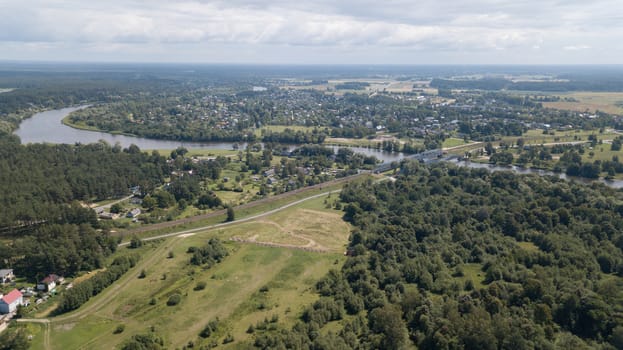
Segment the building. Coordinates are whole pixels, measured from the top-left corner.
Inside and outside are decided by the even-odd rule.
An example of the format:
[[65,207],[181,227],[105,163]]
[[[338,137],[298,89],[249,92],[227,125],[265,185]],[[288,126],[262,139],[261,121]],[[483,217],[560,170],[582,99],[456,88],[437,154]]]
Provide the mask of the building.
[[141,210],[139,208],[135,208],[133,209],[127,213],[126,217],[130,218],[134,218],[138,217],[141,213]]
[[10,283],[15,277],[13,273],[13,269],[0,269],[0,283],[3,284]]
[[6,314],[11,313],[16,311],[18,306],[23,304],[23,295],[19,290],[15,289],[3,296],[0,300],[0,314]]
[[54,274],[50,274],[40,281],[37,285],[37,290],[41,291],[50,292],[54,290],[57,285],[61,284],[64,280],[64,278]]

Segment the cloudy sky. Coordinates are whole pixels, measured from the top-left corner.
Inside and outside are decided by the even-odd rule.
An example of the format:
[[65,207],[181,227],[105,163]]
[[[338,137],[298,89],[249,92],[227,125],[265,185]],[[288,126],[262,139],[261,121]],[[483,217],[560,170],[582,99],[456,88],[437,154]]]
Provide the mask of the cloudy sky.
[[142,0],[0,0],[0,60],[108,61],[125,62],[273,63],[310,64],[350,63],[397,64],[532,64],[623,63],[623,0],[315,0],[296,1],[274,0],[180,1]]

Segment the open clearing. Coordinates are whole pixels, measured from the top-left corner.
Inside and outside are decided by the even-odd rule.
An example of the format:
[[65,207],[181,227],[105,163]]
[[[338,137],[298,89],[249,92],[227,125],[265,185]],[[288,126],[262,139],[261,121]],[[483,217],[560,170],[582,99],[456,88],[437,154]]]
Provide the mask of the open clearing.
[[577,93],[559,94],[560,98],[573,98],[579,102],[557,101],[559,102],[544,102],[543,104],[545,107],[582,112],[588,111],[591,112],[600,111],[612,114],[623,114],[623,93],[617,92],[575,92]]
[[[342,254],[351,227],[341,220],[341,212],[326,208],[325,200],[331,202],[338,197],[334,194],[313,199],[252,221],[167,239],[158,243],[149,243],[139,249],[143,256],[138,264],[113,285],[74,312],[52,319],[47,332],[44,326],[33,325],[32,349],[79,349],[84,348],[107,349],[114,348],[133,335],[154,330],[165,339],[167,348],[180,348],[192,340],[197,348],[215,339],[220,345],[227,333],[231,333],[236,341],[223,348],[235,348],[253,336],[246,333],[247,326],[278,316],[277,327],[290,327],[308,305],[318,298],[312,286],[331,268],[339,269],[346,258]],[[186,253],[190,246],[201,246],[211,237],[217,237],[223,241],[230,254],[223,262],[207,269],[189,264],[190,254]],[[295,246],[306,246],[311,241],[329,251],[324,253],[237,243],[228,239],[238,234],[264,242],[287,242]],[[207,323],[219,317],[219,330],[209,338],[204,340],[198,336]],[[169,295],[179,293],[183,300],[176,306],[166,306]],[[206,282],[205,290],[194,290],[198,282]],[[126,327],[122,333],[112,334],[122,323]],[[137,278],[141,270],[145,270],[147,278]],[[120,248],[122,254],[128,248]]]

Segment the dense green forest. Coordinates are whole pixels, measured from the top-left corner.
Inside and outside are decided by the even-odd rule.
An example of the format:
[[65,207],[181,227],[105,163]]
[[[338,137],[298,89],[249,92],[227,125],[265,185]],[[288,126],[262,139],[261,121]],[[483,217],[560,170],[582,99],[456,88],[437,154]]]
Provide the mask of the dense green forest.
[[135,145],[125,149],[103,143],[80,145],[45,145],[41,144],[21,145],[17,137],[0,137],[0,203],[3,209],[0,213],[0,228],[43,221],[59,221],[73,223],[79,223],[92,220],[79,218],[77,213],[64,213],[75,206],[66,206],[73,201],[96,200],[120,197],[128,194],[130,186],[138,186],[147,191],[160,184],[168,173],[168,169],[165,158],[156,153],[149,154],[142,152]]
[[47,145],[41,144],[21,145],[17,137],[6,135],[0,137],[0,203],[2,207],[0,214],[0,234],[4,237],[0,247],[0,259],[3,267],[15,268],[17,274],[35,280],[49,273],[71,276],[80,271],[86,271],[103,267],[105,257],[116,250],[117,240],[112,238],[106,229],[101,229],[93,209],[83,206],[80,202],[115,198],[130,194],[130,186],[138,186],[145,191],[150,191],[161,184],[170,171],[165,158],[155,152],[151,154],[142,152],[135,145],[124,149],[101,142],[87,145]]
[[[404,162],[396,182],[349,184],[341,193],[346,219],[356,227],[350,238],[348,259],[341,270],[328,273],[316,286],[321,298],[307,309],[292,329],[275,332],[256,332],[254,347],[266,349],[296,348],[301,349],[398,349],[413,345],[420,349],[579,349],[592,348],[613,349],[623,347],[623,296],[621,292],[623,268],[623,218],[623,197],[619,192],[601,185],[586,186],[549,177],[521,176],[506,172],[493,173],[441,164],[429,168],[413,162]],[[331,321],[339,321],[339,325],[324,329]]]

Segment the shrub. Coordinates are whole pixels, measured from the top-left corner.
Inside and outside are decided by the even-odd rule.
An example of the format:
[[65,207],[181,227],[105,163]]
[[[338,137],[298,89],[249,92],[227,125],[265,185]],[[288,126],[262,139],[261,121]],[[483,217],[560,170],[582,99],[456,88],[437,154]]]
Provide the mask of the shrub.
[[174,306],[180,303],[181,301],[181,295],[177,293],[171,295],[167,301],[167,305],[170,306]]
[[217,331],[218,327],[218,318],[208,322],[208,323],[200,333],[200,337],[205,338],[206,338],[210,337],[213,333]]
[[206,285],[207,285],[206,282],[202,281],[198,282],[197,282],[196,286],[194,288],[195,291],[199,291],[205,289]]
[[234,340],[234,338],[232,334],[228,333],[226,337],[224,338],[223,343],[223,344],[227,344],[233,342]]

